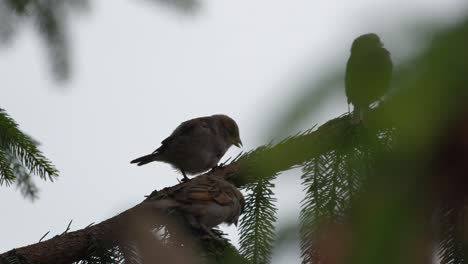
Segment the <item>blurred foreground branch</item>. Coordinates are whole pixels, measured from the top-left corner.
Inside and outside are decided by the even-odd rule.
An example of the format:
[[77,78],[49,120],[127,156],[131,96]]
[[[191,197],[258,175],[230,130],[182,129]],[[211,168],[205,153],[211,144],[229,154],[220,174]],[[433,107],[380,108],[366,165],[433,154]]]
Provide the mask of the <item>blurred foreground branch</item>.
[[[197,250],[186,252],[188,248],[198,247],[213,262],[245,262],[244,256],[252,263],[268,263],[274,237],[275,212],[272,180],[279,172],[301,166],[304,172],[302,179],[307,193],[301,208],[301,249],[304,263],[432,263],[436,258],[442,263],[465,263],[468,253],[467,218],[468,184],[467,169],[468,145],[467,71],[468,20],[464,23],[446,30],[435,37],[426,51],[402,68],[395,77],[396,89],[386,101],[370,111],[361,124],[352,124],[348,114],[331,120],[315,130],[309,130],[286,139],[276,144],[267,144],[241,156],[228,165],[208,172],[204,176],[223,178],[248,191],[245,216],[241,220],[241,250],[243,257],[228,243],[211,240],[206,241],[185,222],[175,221],[171,214],[169,224],[180,223],[176,228],[184,231],[174,247],[169,247],[156,239],[154,233],[169,217],[155,210],[152,202],[165,197],[184,183],[153,192],[148,199],[116,216],[91,227],[57,236],[49,240],[0,254],[0,263],[123,263],[147,263],[155,259],[173,263],[182,262],[194,262]],[[98,252],[110,255],[110,261],[93,261],[92,255]],[[116,247],[120,255],[112,253]]]

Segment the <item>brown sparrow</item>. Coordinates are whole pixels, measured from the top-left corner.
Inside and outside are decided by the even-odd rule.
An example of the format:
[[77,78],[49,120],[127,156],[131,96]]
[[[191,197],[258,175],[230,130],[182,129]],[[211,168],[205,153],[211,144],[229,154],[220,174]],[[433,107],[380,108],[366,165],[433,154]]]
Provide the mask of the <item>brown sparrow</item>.
[[164,210],[175,209],[179,211],[191,226],[203,230],[211,236],[217,238],[211,231],[212,228],[222,223],[233,224],[237,225],[238,220],[245,204],[243,195],[234,185],[224,179],[208,175],[203,175],[194,178],[187,182],[178,185],[175,189],[171,189],[166,198],[158,200],[153,203],[156,208]]
[[203,172],[215,167],[232,144],[238,147],[242,146],[239,134],[239,129],[235,121],[231,118],[225,115],[213,115],[211,116],[195,118],[184,122],[177,127],[170,136],[163,140],[160,147],[150,154],[141,157],[131,161],[131,163],[135,163],[139,166],[155,161],[160,161],[171,164],[172,166],[181,171],[185,180],[188,180],[187,174],[191,175]]

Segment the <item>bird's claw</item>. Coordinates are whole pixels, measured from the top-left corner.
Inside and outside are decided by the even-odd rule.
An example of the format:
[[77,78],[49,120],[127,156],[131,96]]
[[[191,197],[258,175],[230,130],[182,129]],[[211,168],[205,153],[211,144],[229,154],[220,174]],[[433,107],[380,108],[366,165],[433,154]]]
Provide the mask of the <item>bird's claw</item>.
[[231,158],[228,158],[227,160],[213,167],[212,170],[215,171],[216,169],[220,169],[224,167],[229,161]]
[[217,165],[215,166],[210,170],[214,171],[223,167],[221,163],[220,165]]
[[190,181],[190,180],[187,176],[185,172],[182,170],[180,170],[183,176],[184,177],[180,180],[177,181],[180,183],[185,183]]
[[201,237],[204,240],[214,240],[219,243],[223,243],[227,242],[223,238],[216,235],[208,228],[202,225],[201,226],[200,225],[202,231],[203,230],[205,234]]
[[223,243],[223,244],[227,242],[222,238],[212,235],[208,234],[206,234],[202,236],[201,239],[207,241],[214,241],[218,243]]
[[185,177],[177,181],[180,183],[185,183],[190,181],[191,179],[187,177]]

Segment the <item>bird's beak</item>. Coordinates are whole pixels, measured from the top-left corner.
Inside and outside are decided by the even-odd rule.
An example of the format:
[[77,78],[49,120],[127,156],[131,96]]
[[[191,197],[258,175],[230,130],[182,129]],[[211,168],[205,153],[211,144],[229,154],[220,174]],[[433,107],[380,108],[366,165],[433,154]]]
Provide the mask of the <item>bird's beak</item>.
[[242,142],[239,138],[238,142],[235,142],[234,145],[239,148],[243,146]]

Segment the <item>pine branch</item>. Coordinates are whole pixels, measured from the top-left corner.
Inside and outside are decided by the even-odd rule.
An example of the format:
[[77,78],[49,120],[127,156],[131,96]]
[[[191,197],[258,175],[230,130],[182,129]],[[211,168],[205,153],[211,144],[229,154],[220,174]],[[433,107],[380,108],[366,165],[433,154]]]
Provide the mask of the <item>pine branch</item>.
[[[4,183],[10,183],[18,178],[25,179],[24,171],[18,171],[22,168],[17,166],[18,162],[30,172],[27,173],[38,175],[41,179],[53,181],[58,175],[58,172],[55,168],[43,155],[37,147],[37,143],[30,137],[19,130],[18,126],[14,120],[10,117],[7,114],[4,110],[0,109],[0,162],[1,170],[0,179],[0,184]],[[14,167],[17,169],[12,169]]]
[[313,244],[315,234],[319,219],[324,215],[324,211],[322,207],[324,198],[323,195],[324,180],[320,177],[325,176],[320,172],[324,169],[322,166],[325,162],[318,161],[324,156],[322,156],[315,158],[305,165],[304,169],[304,173],[301,178],[303,179],[303,185],[306,191],[306,197],[301,201],[300,224],[300,239],[301,255],[303,259],[303,263],[316,263],[312,260],[316,260],[318,253]]
[[[27,23],[17,23],[20,21],[32,22],[45,45],[47,54],[48,52],[51,69],[57,81],[65,81],[69,79],[71,74],[70,63],[70,50],[71,48],[68,23],[72,22],[71,15],[88,10],[91,2],[86,0],[3,0],[0,3],[0,42],[10,41],[16,33],[18,27]],[[146,0],[146,2],[157,4],[159,6],[165,6],[181,14],[191,15],[195,14],[200,10],[202,3],[198,0]]]
[[437,255],[440,259],[440,264],[446,264],[465,263],[466,255],[468,252],[468,244],[464,235],[466,231],[466,221],[465,217],[467,212],[463,205],[455,207],[447,206],[439,211],[439,215],[438,232],[439,230],[438,249]]
[[[338,146],[343,146],[348,144],[347,139],[351,125],[351,118],[347,113],[325,123],[317,129],[314,127],[308,130],[287,138],[276,144],[267,144],[245,154],[234,160],[232,164],[239,164],[239,171],[232,172],[230,175],[226,175],[227,179],[231,181],[238,187],[242,187],[249,183],[255,182],[259,179],[264,178],[269,178],[281,172],[297,167],[322,154],[334,150]],[[389,109],[389,105],[382,104],[377,108],[370,110],[366,124],[366,128],[375,132],[391,130],[392,125],[390,120],[381,121],[381,116]]]
[[0,148],[0,186],[4,184],[9,185],[16,179],[16,177],[12,170],[10,162],[7,157],[7,153]]
[[251,184],[246,187],[247,194],[245,208],[241,219],[240,230],[240,250],[242,255],[251,263],[269,263],[271,259],[271,252],[275,236],[274,224],[276,221],[276,212],[277,210],[275,204],[276,200],[273,196],[274,194],[272,190],[274,186],[269,180],[259,180],[258,182]]
[[[279,172],[301,165],[306,161],[332,150],[343,137],[343,132],[349,126],[350,120],[348,116],[343,116],[328,122],[314,131],[310,130],[287,139],[275,145],[262,146],[251,152],[245,154],[228,165],[213,170],[204,174],[214,177],[222,177],[239,187],[258,186],[257,191],[264,190],[267,200],[274,201],[269,193],[272,186],[269,181]],[[155,213],[147,209],[148,202],[144,202],[112,218],[95,225],[41,242],[0,254],[0,260],[12,255],[23,258],[32,263],[42,262],[47,263],[69,263],[85,259],[87,255],[89,246],[92,240],[101,241],[116,241],[132,225],[128,223],[128,219],[133,219],[136,215]],[[274,222],[274,206],[266,203],[264,209],[257,211],[268,217],[270,223]],[[161,195],[174,189],[179,188],[179,184],[154,193],[151,197]],[[273,240],[273,233],[268,233],[264,238]],[[269,247],[263,247],[264,256],[268,255]],[[262,226],[266,230],[274,230],[266,223]],[[154,215],[143,218],[155,220]],[[261,259],[261,255],[257,254],[259,256],[257,261],[267,260],[269,259]],[[255,201],[253,196],[251,201]],[[259,194],[259,192],[251,192]]]
[[[109,263],[116,264],[125,263],[132,263],[131,258],[128,254],[126,258],[123,253],[127,251],[127,247],[123,246],[119,246],[107,245],[101,241],[91,240],[88,247],[88,251],[86,254],[86,258],[75,263],[78,264],[100,264]],[[130,261],[126,262],[126,259]],[[133,253],[136,254],[136,252]]]
[[201,4],[199,0],[147,0],[147,1],[156,3],[162,5],[166,6],[180,12],[188,14],[193,14],[199,11],[201,7]]
[[306,195],[302,202],[300,218],[301,250],[301,254],[303,258],[303,263],[322,263],[322,255],[317,245],[324,234],[319,233],[321,226],[333,223],[340,223],[344,221],[345,213],[348,208],[345,206],[349,204],[347,193],[344,184],[348,175],[342,170],[345,157],[341,151],[331,151],[311,160],[304,168],[304,173],[302,177],[304,186],[306,190]]
[[24,197],[31,199],[29,200],[34,200],[38,198],[38,193],[39,191],[37,187],[34,183],[32,179],[31,174],[29,174],[27,169],[23,166],[20,161],[12,157],[9,157],[9,161],[12,168],[13,173],[16,177],[16,186],[20,189],[21,193]]
[[67,32],[66,7],[67,7],[64,2],[47,1],[34,1],[30,4],[31,9],[35,11],[33,18],[42,38],[48,51],[54,76],[61,81],[69,79],[70,72],[69,53],[69,46]]
[[82,11],[88,8],[88,0],[65,0],[61,1],[47,0],[38,1],[34,0],[5,0],[0,3],[0,16],[5,16],[4,22],[0,27],[0,33],[4,27],[8,27],[9,33],[2,36],[4,41],[9,41],[16,31],[18,26],[25,23],[16,23],[19,21],[32,21],[41,38],[44,42],[49,56],[52,70],[55,78],[59,81],[69,80],[70,71],[70,64],[68,26],[70,19],[70,14],[74,11]]
[[[193,255],[188,251],[196,246],[195,242],[202,237],[199,230],[193,230],[185,218],[179,217],[173,212],[166,214],[157,209],[152,205],[153,201],[167,196],[167,194],[176,190],[185,182],[155,192],[143,202],[113,217],[98,224],[92,225],[80,230],[63,234],[41,242],[0,254],[0,263],[5,262],[9,259],[22,259],[26,263],[71,263],[81,261],[81,263],[118,263],[126,256],[133,256],[132,251],[125,252],[122,248],[127,248],[130,242],[137,241],[139,257],[148,260],[154,259],[165,260],[172,263],[187,263],[187,258]],[[156,239],[151,231],[161,225],[171,226],[171,230],[177,228],[177,238],[184,242],[180,244],[172,244],[177,247],[177,251],[163,244]],[[203,250],[216,248],[219,253],[237,260],[233,263],[244,262],[238,253],[233,252],[233,247],[226,241],[222,243],[218,241],[200,241]],[[203,251],[194,250],[197,254],[194,259],[203,257]],[[214,256],[205,254],[205,258],[210,259]],[[211,173],[216,176],[219,169]],[[221,243],[214,246],[213,243]]]
[[359,192],[363,183],[370,175],[374,162],[376,152],[384,150],[383,146],[387,146],[391,134],[380,131],[374,131],[360,125],[356,126],[349,123],[347,128],[343,129],[342,141],[336,142],[334,149],[312,159],[303,167],[302,184],[305,188],[306,194],[301,203],[300,225],[301,243],[301,248],[303,263],[327,263],[319,246],[323,238],[327,236],[327,226],[346,223],[352,201]]

